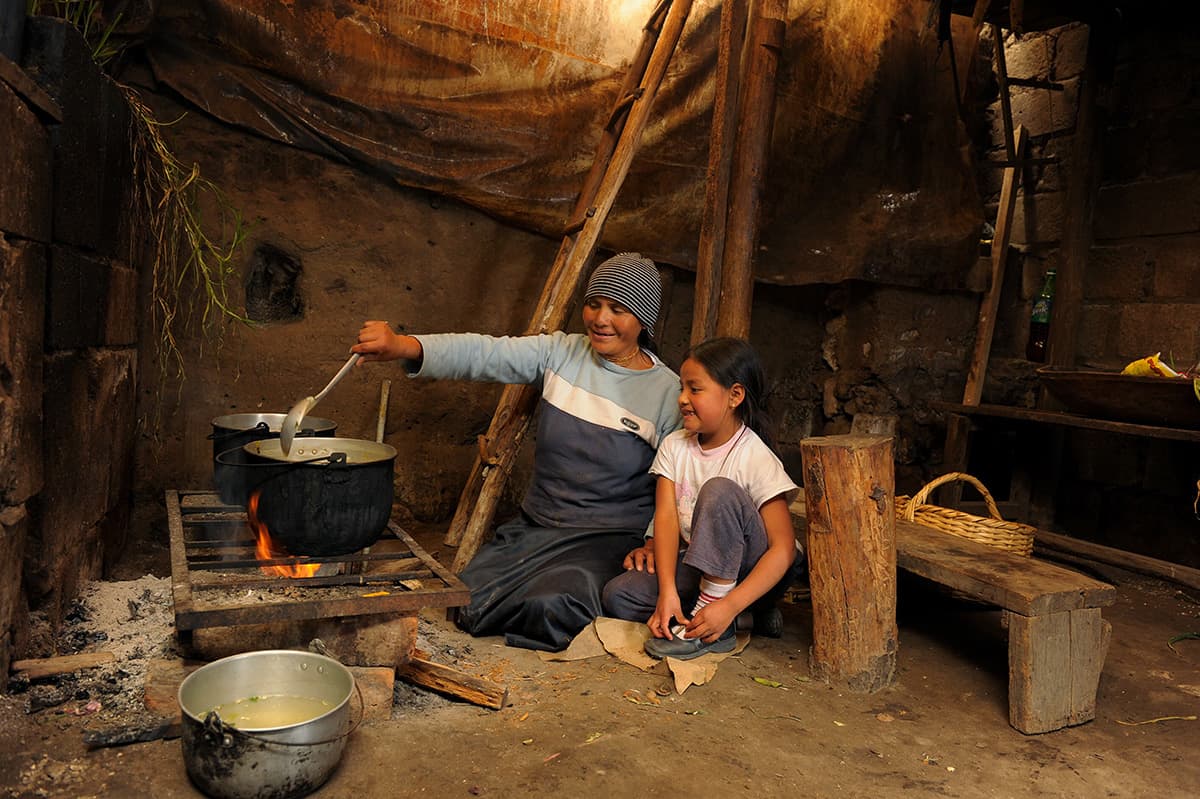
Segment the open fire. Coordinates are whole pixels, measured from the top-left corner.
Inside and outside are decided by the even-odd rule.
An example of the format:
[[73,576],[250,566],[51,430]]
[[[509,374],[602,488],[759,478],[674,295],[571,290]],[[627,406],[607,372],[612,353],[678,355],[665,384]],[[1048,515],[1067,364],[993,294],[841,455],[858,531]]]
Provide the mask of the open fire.
[[[266,524],[259,519],[257,512],[261,491],[255,490],[250,496],[247,506],[247,522],[256,539],[255,549],[257,558],[261,560],[272,560],[290,555],[271,538]],[[321,564],[297,564],[263,565],[259,567],[264,574],[292,578],[303,578],[315,576]]]

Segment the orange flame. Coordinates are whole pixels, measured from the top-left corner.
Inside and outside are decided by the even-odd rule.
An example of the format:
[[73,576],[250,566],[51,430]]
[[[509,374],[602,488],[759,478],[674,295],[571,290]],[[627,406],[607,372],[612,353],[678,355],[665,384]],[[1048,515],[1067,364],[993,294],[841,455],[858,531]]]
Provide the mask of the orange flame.
[[[256,538],[256,557],[261,560],[274,559],[288,554],[272,540],[266,524],[258,519],[257,513],[260,491],[256,490],[250,496],[247,507],[247,521]],[[295,578],[312,577],[318,570],[321,564],[294,564],[292,565],[265,565],[260,567],[261,571],[268,575]]]

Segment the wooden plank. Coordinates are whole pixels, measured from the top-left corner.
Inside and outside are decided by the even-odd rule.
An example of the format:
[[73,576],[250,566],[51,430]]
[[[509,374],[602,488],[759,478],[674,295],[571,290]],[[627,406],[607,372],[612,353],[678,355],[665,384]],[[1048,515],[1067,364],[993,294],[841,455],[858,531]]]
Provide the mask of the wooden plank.
[[419,658],[414,657],[397,668],[397,676],[406,681],[480,706],[498,710],[503,708],[507,702],[508,694],[507,687],[489,680],[456,669]]
[[1096,430],[1132,436],[1194,442],[1200,442],[1200,430],[1172,428],[1096,419],[1071,413],[989,404],[971,406],[932,399],[929,404],[933,409],[959,414],[1010,419],[1020,421]]
[[[980,403],[996,324],[1010,242],[1017,195],[1021,174],[1017,167],[1005,169],[991,250],[991,269],[990,284],[980,307],[973,354],[968,370],[963,398],[963,405],[974,406]],[[1017,127],[1015,144],[1017,157],[1022,156],[1027,145],[1027,133],[1023,125]]]
[[715,91],[705,186],[705,196],[698,247],[690,343],[696,344],[715,335],[721,281],[721,266],[724,254],[729,192],[736,130],[742,55],[747,24],[748,0],[726,0],[722,4]]
[[35,680],[57,675],[66,674],[115,662],[115,656],[112,652],[103,651],[45,658],[19,660],[12,662],[10,669],[14,677]]
[[17,64],[4,55],[0,53],[0,79],[5,83],[33,109],[45,121],[61,123],[63,119],[62,111],[58,103]]
[[1008,160],[1013,161],[1018,158],[1019,148],[1016,143],[1013,124],[1005,54],[1005,46],[1003,30],[998,24],[992,23],[990,27],[994,41],[994,50],[995,72],[998,81],[1002,120],[1004,130],[1006,151]]
[[1009,699],[1010,725],[1027,734],[1047,732],[1064,727],[1070,715],[1071,685],[1070,631],[1069,611],[1033,617],[1009,614]]
[[801,445],[806,492],[807,544],[813,618],[812,670],[815,676],[859,692],[875,692],[894,682],[898,634],[896,622],[896,548],[894,540],[894,470],[891,437],[843,435],[803,439]]
[[1110,585],[1054,564],[1032,558],[1020,556],[898,518],[896,524],[897,562],[901,568],[979,599],[1026,616],[1033,616],[1078,609],[1112,605],[1116,599],[1116,589]]
[[1010,725],[1026,734],[1044,733],[1089,721],[1095,717],[1095,701],[1098,684],[1110,638],[1111,626],[1101,618],[1099,609],[1093,608],[1055,613],[1034,617],[1009,614],[1009,689]]
[[753,270],[760,230],[760,208],[774,120],[779,54],[785,42],[787,0],[764,0],[755,4],[747,49],[747,68],[744,75],[746,90],[739,104],[739,117],[734,151],[724,250],[722,255],[720,299],[715,333],[722,336],[749,337],[754,281]]
[[1200,589],[1200,570],[1190,567],[1097,544],[1066,536],[1038,530],[1035,534],[1035,548],[1039,548],[1081,555],[1099,562],[1117,566],[1140,573],[1171,580],[1189,587]]

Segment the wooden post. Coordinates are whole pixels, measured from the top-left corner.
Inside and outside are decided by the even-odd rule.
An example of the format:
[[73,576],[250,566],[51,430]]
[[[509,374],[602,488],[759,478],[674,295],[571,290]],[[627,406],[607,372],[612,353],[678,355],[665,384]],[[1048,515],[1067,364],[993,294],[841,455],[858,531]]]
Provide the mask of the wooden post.
[[742,57],[747,24],[748,0],[725,0],[722,4],[715,93],[710,134],[705,197],[698,248],[690,342],[694,345],[715,335],[726,230],[726,222],[736,127]]
[[779,56],[785,40],[787,0],[762,0],[757,6],[759,14],[750,24],[750,39],[747,51],[748,67],[745,73],[746,91],[739,104],[739,118],[721,272],[721,299],[716,331],[718,335],[748,338],[753,292],[753,267],[758,239],[761,194],[773,127],[776,93],[776,78]]
[[[546,331],[563,328],[574,295],[583,279],[585,267],[594,254],[601,231],[631,164],[650,114],[650,109],[691,9],[692,0],[672,0],[642,81],[628,105],[628,117],[596,193],[595,204],[589,208],[577,236],[570,233],[563,243],[553,272],[557,274],[561,262],[561,277],[555,280],[553,275],[544,292],[542,306],[546,311],[534,320],[539,330]],[[506,386],[485,442],[489,466],[478,470],[482,480],[474,506],[463,532],[452,568],[455,573],[461,572],[474,556],[491,524],[505,483],[515,461],[537,398],[537,392],[530,386]]]
[[1111,625],[1102,619],[1100,608],[1086,608],[1031,617],[1009,612],[1009,693],[1010,725],[1026,734],[1043,733],[1094,720],[1097,688],[1111,635]]
[[804,439],[801,447],[807,510],[807,541],[813,621],[811,665],[814,676],[843,685],[855,692],[874,692],[894,682],[897,649],[894,469],[891,437],[842,435]]

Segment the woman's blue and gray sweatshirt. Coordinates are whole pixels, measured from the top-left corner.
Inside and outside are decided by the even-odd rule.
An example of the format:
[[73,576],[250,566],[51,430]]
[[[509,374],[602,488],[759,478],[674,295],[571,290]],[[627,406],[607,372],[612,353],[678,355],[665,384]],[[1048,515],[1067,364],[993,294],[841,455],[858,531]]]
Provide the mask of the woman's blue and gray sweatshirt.
[[612,364],[597,355],[584,334],[555,333],[520,337],[495,337],[478,334],[417,335],[424,352],[421,368],[411,376],[523,384],[542,382],[533,477],[521,507],[539,525],[549,527],[645,530],[654,515],[654,478],[648,471],[660,440],[680,426],[678,375],[655,357],[652,369],[634,370]]

